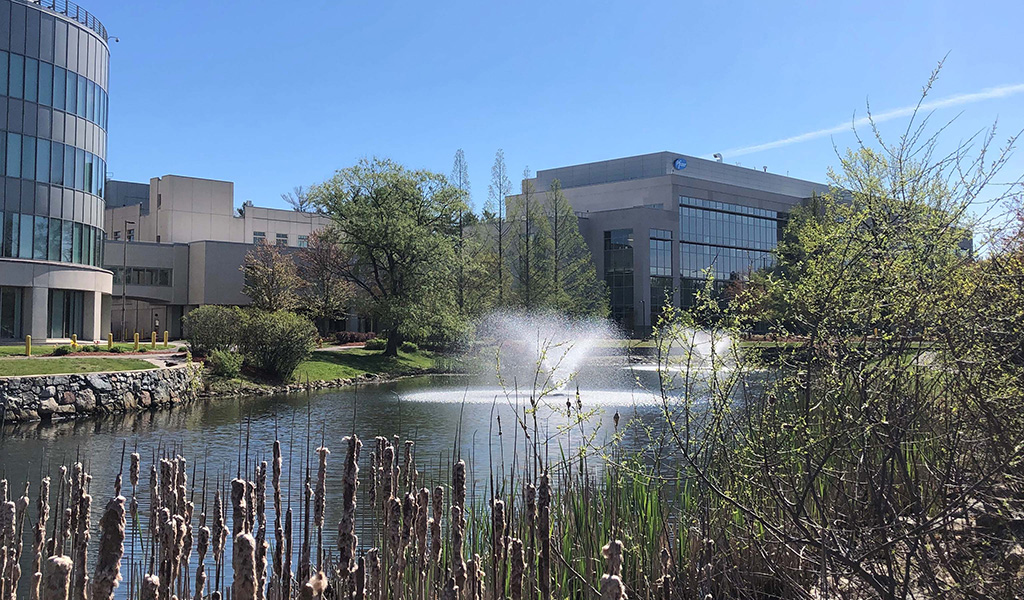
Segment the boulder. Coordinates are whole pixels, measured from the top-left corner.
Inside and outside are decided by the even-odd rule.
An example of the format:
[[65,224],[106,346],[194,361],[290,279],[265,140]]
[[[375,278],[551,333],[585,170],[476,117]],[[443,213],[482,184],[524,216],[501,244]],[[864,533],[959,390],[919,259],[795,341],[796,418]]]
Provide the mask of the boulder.
[[97,391],[102,392],[107,392],[112,391],[112,386],[109,379],[104,376],[96,374],[89,374],[86,379],[90,386]]

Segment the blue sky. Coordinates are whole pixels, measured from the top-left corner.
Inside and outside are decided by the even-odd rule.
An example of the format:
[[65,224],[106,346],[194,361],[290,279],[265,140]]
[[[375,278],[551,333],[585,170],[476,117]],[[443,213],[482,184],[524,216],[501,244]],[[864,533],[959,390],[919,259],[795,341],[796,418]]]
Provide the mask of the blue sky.
[[[237,204],[281,205],[280,194],[297,185],[311,185],[365,156],[387,156],[411,166],[449,173],[455,151],[463,147],[469,162],[474,204],[484,203],[495,151],[502,147],[511,173],[665,150],[700,156],[767,143],[845,124],[869,102],[876,113],[914,104],[931,69],[948,52],[947,64],[931,97],[935,100],[1017,84],[1000,98],[981,98],[936,111],[935,120],[959,117],[945,138],[952,143],[1000,120],[1000,140],[1024,127],[1024,65],[1018,45],[1024,2],[1001,2],[552,2],[246,2],[81,0],[121,42],[112,43],[108,167],[115,179],[142,181],[169,173],[234,181]],[[820,181],[836,159],[831,145],[850,146],[855,138],[846,131],[745,154],[725,156],[725,161]],[[884,131],[896,135],[907,122],[902,117],[886,122]],[[1024,171],[1021,155],[1006,173],[1015,177]]]

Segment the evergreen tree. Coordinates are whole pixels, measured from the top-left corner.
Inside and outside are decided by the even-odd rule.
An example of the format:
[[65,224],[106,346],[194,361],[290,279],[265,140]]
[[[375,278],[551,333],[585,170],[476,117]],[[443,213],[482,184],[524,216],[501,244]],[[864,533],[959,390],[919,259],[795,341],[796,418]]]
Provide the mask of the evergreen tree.
[[510,269],[517,303],[527,309],[540,309],[552,306],[553,239],[549,220],[544,209],[542,197],[536,193],[528,167],[523,173],[522,194],[510,199],[509,219],[512,242],[510,249]]
[[546,195],[546,210],[550,222],[551,248],[551,293],[553,307],[570,315],[607,317],[609,311],[607,286],[598,277],[592,257],[579,229],[579,220],[562,191],[560,181],[555,179]]

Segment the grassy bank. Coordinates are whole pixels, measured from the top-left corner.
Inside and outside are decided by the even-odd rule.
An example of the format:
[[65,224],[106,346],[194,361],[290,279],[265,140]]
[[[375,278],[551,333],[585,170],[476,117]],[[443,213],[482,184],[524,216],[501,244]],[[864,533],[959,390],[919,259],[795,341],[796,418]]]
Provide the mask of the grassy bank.
[[75,356],[76,357],[56,358],[43,360],[13,359],[0,360],[0,376],[15,376],[65,374],[117,371],[143,370],[157,368],[152,364],[143,360],[131,358],[99,358]]
[[[0,345],[0,358],[25,356],[25,344]],[[32,344],[32,356],[52,356],[57,348],[68,344]],[[140,343],[139,352],[175,352],[181,345],[176,343],[171,343],[168,348],[164,348],[161,340],[153,350],[148,340],[144,343]],[[134,353],[134,343],[114,343],[115,352],[122,353]],[[95,345],[97,349],[93,352],[108,353],[106,341]],[[86,353],[81,348],[93,346],[91,344],[79,343],[79,353]]]

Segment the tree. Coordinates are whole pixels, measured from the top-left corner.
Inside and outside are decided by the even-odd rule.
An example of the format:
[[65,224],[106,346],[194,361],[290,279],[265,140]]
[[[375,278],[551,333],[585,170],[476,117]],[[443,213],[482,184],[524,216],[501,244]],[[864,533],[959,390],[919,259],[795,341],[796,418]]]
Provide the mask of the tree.
[[495,285],[497,293],[497,302],[499,306],[504,304],[506,300],[506,291],[508,287],[505,267],[508,226],[506,219],[506,198],[511,194],[512,186],[508,176],[503,150],[499,149],[496,153],[495,160],[491,172],[491,182],[488,188],[489,197],[484,209],[484,219],[494,230],[494,235],[496,243]]
[[511,239],[510,254],[510,269],[513,287],[518,303],[529,310],[551,307],[552,301],[552,281],[553,251],[551,229],[541,199],[535,191],[529,168],[525,168],[523,175],[521,195],[509,199],[509,222]]
[[462,203],[466,205],[467,209],[459,211],[458,220],[458,233],[457,256],[458,266],[457,299],[460,310],[465,310],[465,293],[466,279],[465,275],[467,259],[465,236],[466,217],[471,201],[470,186],[468,172],[468,164],[463,151],[460,147],[455,154],[451,178],[451,183],[460,194]]
[[604,281],[598,278],[592,257],[579,229],[579,220],[562,191],[560,181],[555,179],[546,195],[546,209],[550,224],[552,252],[552,295],[555,308],[570,315],[606,317],[608,313],[608,292]]
[[251,298],[253,308],[269,311],[290,310],[299,305],[298,292],[302,282],[297,273],[296,265],[290,257],[283,255],[278,247],[267,244],[265,240],[261,240],[255,247],[246,254],[243,264],[240,268],[244,276],[243,293]]
[[299,251],[299,275],[303,282],[302,295],[306,314],[318,324],[323,333],[328,321],[344,317],[347,307],[354,294],[353,284],[344,278],[341,267],[351,260],[337,241],[337,237],[330,228],[311,233],[307,247]]
[[297,186],[290,192],[281,194],[281,198],[296,212],[308,213],[314,211],[314,205],[312,201],[309,197],[308,191],[302,186]]
[[362,159],[356,166],[340,170],[329,180],[314,187],[310,195],[315,204],[332,220],[341,248],[352,259],[338,266],[342,275],[363,292],[387,339],[384,355],[395,357],[404,337],[447,336],[459,326],[455,286],[455,254],[458,214],[466,208],[458,192],[442,175],[422,170],[409,170],[390,159]]

